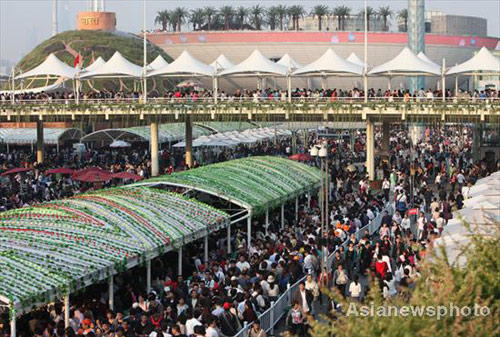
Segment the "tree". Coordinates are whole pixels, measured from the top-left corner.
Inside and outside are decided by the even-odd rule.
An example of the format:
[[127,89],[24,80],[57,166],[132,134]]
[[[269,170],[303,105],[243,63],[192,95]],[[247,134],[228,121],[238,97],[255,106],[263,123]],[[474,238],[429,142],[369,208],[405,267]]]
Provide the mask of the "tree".
[[311,12],[311,15],[316,16],[318,19],[318,30],[321,31],[322,31],[322,20],[324,16],[328,15],[329,11],[328,12],[328,7],[324,5],[316,5]]
[[278,11],[277,6],[272,6],[268,8],[266,12],[267,18],[267,23],[268,23],[271,30],[275,30],[276,28],[277,21],[278,17]]
[[[440,254],[429,253],[433,259],[426,258],[420,270],[421,277],[416,280],[415,288],[404,298],[399,295],[386,302],[381,298],[379,282],[374,282],[363,303],[373,305],[375,314],[381,308],[404,306],[408,309],[425,308],[424,315],[380,315],[356,316],[356,311],[360,313],[360,304],[344,300],[340,294],[334,293],[330,295],[342,304],[342,311],[351,315],[336,314],[336,320],[327,316],[325,322],[313,324],[311,335],[319,337],[381,336],[389,337],[410,336],[464,336],[485,337],[498,335],[498,319],[500,312],[500,287],[498,281],[500,277],[498,262],[500,251],[500,230],[497,222],[491,219],[491,237],[471,232],[471,243],[459,247],[461,257],[465,257],[467,264],[463,266],[449,261],[444,249],[439,249]],[[448,313],[439,317],[428,313],[428,307],[437,311],[441,308],[447,308]],[[459,308],[470,307],[472,313],[466,316],[462,313],[457,314],[455,309],[449,307]],[[487,315],[481,313],[481,308],[487,308]],[[474,313],[476,307],[480,313]]]
[[203,9],[199,8],[191,11],[190,18],[190,20],[193,25],[193,30],[197,30],[197,26],[199,30],[200,29],[204,22],[204,17],[205,17]]
[[244,26],[247,18],[249,14],[249,9],[243,6],[239,6],[236,10],[236,12],[235,14],[237,18],[240,30],[241,28],[242,30]]
[[[368,6],[367,7],[367,31],[370,31],[370,19],[376,15],[376,13],[374,9],[372,7]],[[358,15],[362,18],[364,24],[364,22],[365,12],[363,8],[359,13]]]
[[388,31],[389,29],[387,22],[388,24],[388,18],[392,18],[394,13],[392,9],[388,6],[384,6],[380,7],[377,13],[379,16],[383,18],[383,31]]
[[256,5],[251,8],[250,12],[253,17],[253,21],[254,27],[256,30],[260,30],[261,28],[261,19],[264,12],[264,8],[263,7],[259,5]]
[[216,15],[217,11],[214,7],[208,6],[203,9],[204,15],[207,20],[206,19],[207,25],[207,29],[210,30],[211,30],[211,26],[213,17]]
[[299,24],[299,18],[303,16],[306,12],[303,6],[299,5],[295,5],[288,8],[288,15],[292,18],[292,22],[293,30],[298,30],[300,29]]
[[183,7],[178,7],[173,10],[172,15],[173,19],[176,23],[177,27],[177,31],[181,31],[182,24],[184,20],[189,14],[187,10]]
[[167,30],[167,27],[170,19],[168,10],[165,10],[157,12],[157,15],[155,19],[155,24],[158,24],[162,26],[162,30],[165,31]]
[[337,17],[338,23],[338,30],[345,30],[345,19],[350,16],[351,10],[349,7],[345,6],[336,6],[333,11],[333,15]]
[[230,30],[232,18],[233,18],[235,12],[232,6],[231,6],[225,5],[227,6],[223,6],[219,9],[219,13],[224,19],[224,30]]
[[398,20],[403,21],[404,25],[404,32],[407,32],[408,30],[408,11],[407,9],[403,9],[399,11],[398,10],[397,18]]
[[279,18],[280,30],[283,31],[284,27],[284,20],[287,14],[287,7],[284,5],[277,5],[276,8],[277,15]]

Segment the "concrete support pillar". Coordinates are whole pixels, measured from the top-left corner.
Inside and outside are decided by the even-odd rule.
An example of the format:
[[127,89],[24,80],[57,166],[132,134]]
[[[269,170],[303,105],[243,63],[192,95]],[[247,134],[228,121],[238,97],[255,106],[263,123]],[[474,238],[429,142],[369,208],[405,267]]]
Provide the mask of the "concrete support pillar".
[[37,120],[37,154],[36,159],[37,157],[37,163],[43,163],[44,157],[44,136],[43,132],[44,128],[43,124],[43,120]]
[[284,204],[282,204],[281,207],[281,229],[284,229],[285,225],[284,207]]
[[247,249],[250,245],[252,234],[252,216],[250,211],[247,220]]
[[295,199],[295,221],[298,222],[299,216],[299,200],[297,196]]
[[266,237],[268,233],[269,221],[269,210],[267,207],[265,215],[265,231]]
[[16,327],[16,315],[15,313],[11,313],[10,325],[11,335],[12,337],[16,337],[17,336]]
[[206,264],[208,261],[208,231],[204,238],[204,260]]
[[64,316],[65,328],[71,327],[70,326],[70,304],[69,291],[68,294],[65,295],[64,300]]
[[146,279],[146,289],[148,294],[150,293],[151,289],[151,261],[148,257],[148,259],[146,262],[146,274],[147,272]]
[[227,228],[227,250],[228,254],[230,254],[232,253],[231,240],[231,225],[229,224]]
[[482,139],[481,125],[476,123],[474,124],[473,125],[473,139],[472,156],[474,161],[479,161],[481,158],[481,137]]
[[375,179],[375,167],[374,144],[374,123],[367,118],[366,131],[366,167],[370,182]]
[[159,155],[158,132],[158,123],[156,122],[152,122],[150,126],[150,139],[151,161],[151,175],[154,177],[158,176],[160,171],[159,166]]
[[387,121],[383,121],[382,125],[382,129],[383,135],[380,154],[382,160],[388,162],[389,162],[390,146],[390,123]]
[[186,147],[185,158],[186,164],[190,169],[193,165],[192,142],[193,141],[192,134],[192,126],[190,116],[186,116],[185,127],[185,131]]
[[182,263],[183,265],[183,247],[181,246],[178,251],[178,275],[182,275],[183,268]]
[[310,208],[311,198],[311,193],[313,192],[309,191],[307,194],[307,208]]
[[113,276],[110,276],[108,279],[108,284],[109,300],[109,304],[108,302],[109,308],[110,310],[114,310],[114,281]]

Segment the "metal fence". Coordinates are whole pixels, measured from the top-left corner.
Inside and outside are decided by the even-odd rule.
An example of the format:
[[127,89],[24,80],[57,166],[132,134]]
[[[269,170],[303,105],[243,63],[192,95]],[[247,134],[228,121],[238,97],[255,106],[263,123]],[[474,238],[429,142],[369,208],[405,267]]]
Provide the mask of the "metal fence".
[[[272,302],[270,307],[257,318],[259,319],[261,328],[272,334],[275,326],[283,317],[287,313],[287,309],[291,306],[292,299],[299,287],[300,282],[305,282],[306,276],[303,277],[292,285],[274,302]],[[357,230],[355,234],[358,240],[362,237],[365,230],[368,229],[370,234],[371,235],[377,231],[381,224],[384,211],[388,211],[391,215],[393,212],[393,204],[388,204],[369,224]],[[327,261],[327,268],[328,272],[331,272],[331,267],[334,257],[335,251],[339,249],[342,245],[346,248],[348,240],[341,244],[333,253],[328,256]],[[246,337],[252,326],[245,322],[245,325],[234,337]]]

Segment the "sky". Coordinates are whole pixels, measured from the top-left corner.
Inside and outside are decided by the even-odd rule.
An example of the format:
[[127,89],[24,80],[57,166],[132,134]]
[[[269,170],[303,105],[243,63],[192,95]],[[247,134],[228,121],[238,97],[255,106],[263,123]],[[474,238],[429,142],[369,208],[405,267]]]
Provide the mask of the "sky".
[[[0,62],[0,69],[8,63],[17,62],[35,46],[51,36],[52,0],[0,0]],[[363,1],[352,0],[346,1],[297,0],[280,1],[282,0],[254,1],[234,0],[230,1],[214,0],[199,1],[189,0],[178,1],[160,0],[147,0],[147,29],[154,29],[154,16],[159,10],[170,9],[180,6],[190,9],[207,6],[219,7],[223,5],[241,6],[252,6],[258,3],[264,6],[270,6],[280,4],[288,5],[301,4],[309,11],[315,4],[323,4],[332,8],[339,5],[346,5],[352,8],[355,14],[363,5]],[[448,14],[477,16],[486,18],[488,22],[488,36],[500,37],[500,0],[426,0],[426,10],[442,11]],[[130,32],[139,32],[143,26],[142,16],[143,0],[106,0],[107,11],[117,12],[117,29]],[[59,31],[74,29],[76,25],[76,14],[87,9],[87,0],[58,0],[59,26]],[[394,0],[390,1],[378,0],[368,0],[368,5],[375,8],[388,5],[392,7],[395,11],[407,7],[407,0]]]

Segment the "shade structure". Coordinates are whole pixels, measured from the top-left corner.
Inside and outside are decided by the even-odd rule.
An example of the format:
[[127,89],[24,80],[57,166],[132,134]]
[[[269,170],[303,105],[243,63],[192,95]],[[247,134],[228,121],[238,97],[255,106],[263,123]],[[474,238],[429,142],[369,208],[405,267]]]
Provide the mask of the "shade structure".
[[381,65],[375,67],[369,71],[369,75],[401,76],[406,75],[413,75],[432,76],[441,75],[441,71],[438,66],[437,70],[433,65],[421,59],[416,55],[406,46],[398,55],[389,61]]
[[141,176],[128,172],[118,172],[120,173],[115,173],[111,176],[114,178],[122,179],[126,180],[130,180],[139,181],[143,179]]
[[36,77],[40,76],[59,77],[67,78],[71,79],[75,77],[76,73],[76,69],[63,62],[56,57],[52,52],[42,63],[33,69],[15,77],[16,80],[19,79]]
[[350,76],[355,75],[362,75],[364,70],[363,66],[356,64],[350,62],[336,54],[330,47],[323,55],[313,62],[293,72],[293,76],[339,76],[346,75]]
[[492,54],[486,47],[482,47],[478,53],[470,59],[460,64],[450,68],[447,72],[446,75],[463,74],[476,74],[485,73],[497,75],[500,74],[500,59]]
[[95,71],[106,63],[103,58],[99,56],[94,62],[87,67],[81,70],[82,73]]
[[309,161],[313,159],[312,157],[304,153],[297,153],[299,154],[295,154],[289,157],[290,160],[303,161]]
[[142,77],[143,73],[143,68],[127,60],[120,52],[116,51],[114,54],[105,64],[94,70],[80,74],[80,79],[89,78],[138,78]]
[[254,50],[249,57],[240,63],[230,68],[224,70],[219,73],[219,76],[226,76],[230,75],[235,76],[254,76],[261,77],[284,76],[287,74],[287,67],[276,63],[272,61],[268,58],[263,55],[259,50]]
[[318,187],[320,183],[320,171],[313,167],[283,158],[270,156],[258,156],[239,159],[201,167],[187,171],[179,172],[142,181],[131,186],[138,186],[142,185],[151,186],[161,185],[187,188],[220,197],[248,210],[255,214],[260,214],[268,208],[278,207],[288,200],[294,200],[296,196]]
[[126,186],[76,196],[71,198],[10,211],[0,214],[0,291],[0,302],[12,304],[16,309],[27,308],[57,298],[136,266],[165,252],[178,248],[187,243],[200,238],[227,225],[229,221],[228,214],[192,199],[153,188],[133,188]]
[[31,171],[33,169],[29,168],[13,168],[0,174],[2,176],[6,176],[23,172]]
[[346,60],[350,62],[361,66],[364,67],[364,61],[359,58],[353,51],[346,59]]
[[114,140],[109,146],[113,148],[124,148],[131,147],[131,144],[127,142],[120,140]]
[[434,67],[436,72],[437,71],[442,72],[442,67],[437,64],[429,58],[428,58],[426,54],[422,52],[419,52],[417,56],[417,57],[425,62],[426,62]]
[[58,174],[73,174],[74,172],[74,170],[67,168],[61,167],[63,168],[57,168],[45,171],[44,173],[45,175]]
[[220,54],[217,58],[217,59],[213,61],[210,65],[219,71],[221,70],[230,68],[234,66],[235,64],[227,58],[224,54]]
[[79,181],[93,183],[105,182],[110,180],[114,177],[111,174],[97,171],[89,171],[82,174],[77,175],[74,179]]
[[183,51],[179,57],[165,67],[151,72],[148,75],[148,77],[158,76],[171,77],[183,77],[202,76],[206,76],[210,77],[214,76],[215,72],[215,68],[202,62],[193,57],[188,51]]
[[[0,143],[19,145],[34,144],[37,142],[37,132],[36,128],[0,128]],[[73,128],[46,128],[43,129],[44,139],[44,144],[51,145],[55,145],[60,142],[72,140],[79,140],[83,135],[82,130]]]
[[287,53],[283,55],[276,63],[284,66],[289,70],[293,71],[302,67],[303,67],[303,65],[299,63],[294,59]]
[[168,66],[169,63],[160,55],[159,55],[147,66],[147,70],[149,71],[153,71],[161,69],[167,66]]
[[84,169],[76,171],[73,172],[73,178],[75,178],[81,175],[85,174],[89,172],[96,172],[104,174],[111,175],[111,172],[105,170],[99,167],[89,167]]

